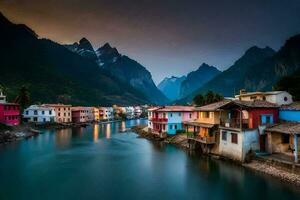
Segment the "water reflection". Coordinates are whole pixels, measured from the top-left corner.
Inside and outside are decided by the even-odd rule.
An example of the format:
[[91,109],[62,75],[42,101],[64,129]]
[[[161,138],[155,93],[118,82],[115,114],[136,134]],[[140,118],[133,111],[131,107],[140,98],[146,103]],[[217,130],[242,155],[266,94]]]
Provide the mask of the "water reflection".
[[97,143],[98,142],[99,134],[99,124],[95,124],[94,127],[93,135],[93,139],[94,143]]
[[111,135],[111,124],[109,123],[110,124],[106,124],[105,135],[106,133],[106,139],[110,139]]
[[125,121],[122,121],[121,124],[121,130],[120,128],[121,132],[127,131],[126,130],[126,126]]
[[70,143],[72,136],[72,129],[64,129],[60,130],[57,130],[55,140],[56,144],[58,147],[62,147],[66,146]]

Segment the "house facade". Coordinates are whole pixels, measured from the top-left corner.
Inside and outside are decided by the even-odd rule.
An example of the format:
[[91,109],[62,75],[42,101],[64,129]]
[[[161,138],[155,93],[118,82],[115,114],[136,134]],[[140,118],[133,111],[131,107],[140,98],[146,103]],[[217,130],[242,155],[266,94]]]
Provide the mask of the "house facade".
[[111,107],[99,107],[100,119],[103,120],[110,120],[114,119],[114,109]]
[[31,106],[24,110],[23,115],[24,121],[29,122],[42,123],[51,122],[55,122],[56,113],[54,108],[43,105],[31,105]]
[[272,103],[280,105],[287,105],[292,103],[293,102],[292,95],[285,91],[278,91],[260,92],[246,92],[245,90],[241,90],[239,95],[236,95],[235,98],[237,100],[245,101],[262,100]]
[[20,106],[19,104],[11,103],[7,103],[6,101],[6,97],[2,92],[2,90],[0,90],[0,123],[2,123],[8,125],[19,125],[21,120],[20,119]]
[[225,100],[218,102],[214,103],[200,107],[197,107],[194,109],[197,114],[197,118],[194,120],[189,120],[183,122],[185,129],[187,133],[188,139],[201,144],[202,151],[204,151],[207,153],[213,153],[218,154],[219,129],[220,120],[223,114],[225,118],[225,113],[220,111],[220,107],[230,102],[229,100]]
[[92,111],[88,108],[90,107],[83,107],[77,106],[79,107],[73,107],[71,108],[72,114],[72,122],[77,123],[84,123],[89,122],[89,117],[91,117],[89,113],[90,112]]
[[300,122],[300,102],[294,102],[288,105],[282,105],[279,111],[279,116],[280,120],[284,121],[293,122]]
[[72,113],[71,109],[72,107],[71,105],[57,104],[44,104],[44,106],[51,107],[55,112],[55,122],[60,123],[71,123],[72,121]]
[[260,100],[250,101],[245,101],[235,100],[220,107],[222,113],[226,114],[222,114],[220,121],[220,127],[219,125],[220,132],[219,153],[224,156],[236,160],[244,162],[247,154],[250,150],[255,151],[261,151],[265,152],[266,148],[267,138],[264,129],[270,125],[277,123],[279,119],[278,114],[278,105],[264,101]]
[[163,106],[165,107],[160,107],[152,108],[148,109],[148,128],[152,131],[156,133],[165,133],[169,135],[175,135],[175,134],[180,132],[184,132],[183,121],[186,120],[193,120],[197,118],[197,114],[194,110],[194,107],[190,106]]
[[19,104],[11,103],[0,103],[0,123],[3,123],[9,125],[19,125],[20,123],[20,108]]

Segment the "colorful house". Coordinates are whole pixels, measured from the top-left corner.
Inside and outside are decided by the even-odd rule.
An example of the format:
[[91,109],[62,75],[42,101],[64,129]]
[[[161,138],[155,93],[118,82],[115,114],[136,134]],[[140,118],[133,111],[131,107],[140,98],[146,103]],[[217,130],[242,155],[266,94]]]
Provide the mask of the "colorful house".
[[51,107],[55,112],[55,122],[60,123],[71,123],[72,121],[72,116],[71,105],[57,104],[43,104],[44,106]]
[[267,135],[267,141],[266,148],[268,153],[273,154],[280,154],[279,158],[284,159],[285,163],[287,161],[292,161],[296,163],[298,163],[299,153],[299,143],[300,127],[300,123],[292,122],[282,122],[284,123],[277,124],[272,126],[265,129],[265,131]]
[[75,123],[84,123],[89,122],[89,115],[90,117],[89,112],[92,111],[88,108],[90,107],[83,107],[77,106],[79,107],[73,107],[71,108],[72,114],[72,121]]
[[224,156],[235,160],[244,161],[247,153],[251,150],[256,151],[266,151],[266,135],[264,129],[268,126],[278,122],[278,105],[265,101],[260,100],[250,101],[246,101],[234,100],[220,107],[221,112],[220,127],[219,125],[220,132],[219,153]]
[[33,122],[40,123],[51,122],[55,122],[55,117],[56,115],[55,110],[54,108],[43,105],[31,105],[31,106],[25,109],[23,113],[23,117],[25,122]]
[[266,101],[280,105],[287,105],[292,103],[293,102],[292,97],[292,95],[285,91],[277,91],[259,92],[247,92],[244,90],[240,90],[240,94],[235,96],[235,99],[238,100],[245,101],[262,100]]
[[165,106],[163,107],[157,107],[149,109],[148,110],[149,114],[148,117],[149,119],[148,126],[151,130],[152,131],[156,133],[165,133],[170,135],[174,135],[179,132],[184,132],[183,121],[193,120],[197,118],[197,114],[194,110],[194,107],[190,106]]
[[20,108],[19,104],[11,103],[7,103],[6,100],[6,96],[4,95],[3,94],[1,90],[0,91],[0,123],[6,124],[9,125],[19,125],[20,123]]
[[99,121],[100,119],[100,110],[98,108],[94,107],[93,108],[93,121]]
[[100,119],[103,120],[109,120],[107,121],[114,119],[114,109],[111,107],[99,107]]
[[300,102],[294,102],[288,105],[282,105],[279,111],[279,119],[283,121],[294,122],[300,122]]
[[[184,121],[183,123],[189,139],[190,140],[201,143],[202,152],[203,150],[207,153],[211,153],[212,148],[213,149],[214,153],[218,153],[218,149],[219,129],[220,119],[225,117],[225,113],[220,112],[220,107],[230,102],[229,100],[226,100],[222,101],[206,105],[201,107],[197,107],[194,109],[197,113],[197,119],[190,121]],[[223,116],[220,115],[223,114]]]

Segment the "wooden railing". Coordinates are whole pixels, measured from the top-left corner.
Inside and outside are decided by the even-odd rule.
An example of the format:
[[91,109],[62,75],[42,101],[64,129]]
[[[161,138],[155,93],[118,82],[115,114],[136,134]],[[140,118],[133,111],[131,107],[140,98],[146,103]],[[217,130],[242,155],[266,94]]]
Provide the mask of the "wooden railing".
[[215,136],[216,135],[203,137],[199,135],[196,135],[192,132],[188,132],[187,134],[187,138],[190,139],[192,139],[199,142],[207,144],[212,144],[216,143],[216,140]]

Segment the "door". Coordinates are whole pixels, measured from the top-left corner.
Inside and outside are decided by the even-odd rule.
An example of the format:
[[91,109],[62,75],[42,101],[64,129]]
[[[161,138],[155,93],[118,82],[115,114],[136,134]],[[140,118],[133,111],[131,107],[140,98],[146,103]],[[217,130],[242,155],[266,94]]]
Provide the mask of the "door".
[[260,144],[260,150],[261,152],[265,152],[266,150],[266,134],[262,135],[260,135],[260,140],[259,138]]

